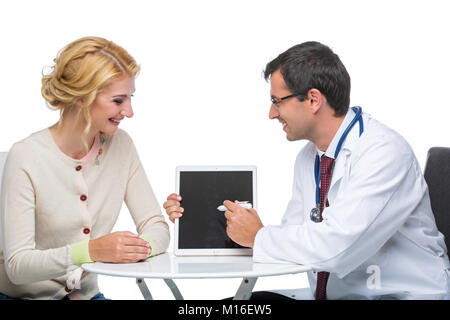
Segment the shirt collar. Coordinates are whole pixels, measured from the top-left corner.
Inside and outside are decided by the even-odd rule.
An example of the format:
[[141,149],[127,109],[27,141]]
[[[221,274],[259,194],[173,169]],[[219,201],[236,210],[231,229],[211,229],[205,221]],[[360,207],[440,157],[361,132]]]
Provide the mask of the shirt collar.
[[335,152],[340,139],[345,130],[354,118],[354,113],[352,109],[350,108],[349,107],[346,115],[338,130],[332,140],[326,151],[324,152],[320,150],[316,147],[317,152],[320,158],[324,153],[327,157],[335,159],[334,158]]

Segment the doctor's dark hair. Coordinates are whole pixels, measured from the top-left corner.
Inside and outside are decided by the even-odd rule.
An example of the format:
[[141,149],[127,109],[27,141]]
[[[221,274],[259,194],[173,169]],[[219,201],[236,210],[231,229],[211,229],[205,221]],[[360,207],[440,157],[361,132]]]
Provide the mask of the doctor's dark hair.
[[329,47],[317,42],[310,41],[294,46],[282,53],[276,58],[268,63],[264,71],[264,77],[267,82],[273,72],[280,70],[288,89],[293,93],[300,94],[297,98],[301,101],[305,100],[310,89],[314,88],[320,91],[326,97],[328,104],[335,110],[335,116],[341,116],[345,115],[349,107],[350,101],[350,87],[351,89],[350,77],[345,67],[339,58]]

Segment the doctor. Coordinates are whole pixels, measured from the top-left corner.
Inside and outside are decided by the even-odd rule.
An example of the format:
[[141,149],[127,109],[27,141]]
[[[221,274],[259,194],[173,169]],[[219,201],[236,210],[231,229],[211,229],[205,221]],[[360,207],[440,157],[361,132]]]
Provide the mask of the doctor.
[[[255,262],[288,262],[309,265],[314,269],[308,273],[310,288],[301,290],[280,290],[277,294],[296,299],[450,299],[450,265],[443,236],[437,229],[431,208],[428,190],[419,165],[409,144],[397,133],[374,119],[359,108],[349,108],[350,94],[350,78],[339,57],[326,46],[316,42],[306,42],[291,48],[266,65],[265,80],[270,79],[272,102],[269,117],[280,122],[288,140],[292,141],[306,139],[310,142],[299,152],[295,164],[292,196],[280,225],[264,227],[255,210],[247,210],[230,201],[225,201],[228,234],[236,243],[253,248]],[[166,211],[171,218],[178,217],[182,208],[173,203],[175,195],[171,195],[165,205]],[[271,298],[270,293],[260,292],[254,295]]]

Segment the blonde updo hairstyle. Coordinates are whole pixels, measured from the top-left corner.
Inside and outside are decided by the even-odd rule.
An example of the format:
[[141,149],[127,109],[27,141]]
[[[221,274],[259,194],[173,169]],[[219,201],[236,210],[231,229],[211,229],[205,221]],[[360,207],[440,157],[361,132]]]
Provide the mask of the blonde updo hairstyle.
[[[60,112],[59,127],[63,124],[65,114],[74,107],[78,107],[78,115],[82,114],[87,124],[82,135],[83,142],[87,150],[88,148],[85,139],[90,129],[91,125],[90,107],[99,93],[113,81],[123,75],[136,76],[140,69],[133,57],[124,49],[113,42],[99,37],[84,37],[73,42],[61,49],[54,60],[54,65],[48,74],[43,74],[41,92],[49,107]],[[81,102],[82,105],[76,106],[76,102]]]

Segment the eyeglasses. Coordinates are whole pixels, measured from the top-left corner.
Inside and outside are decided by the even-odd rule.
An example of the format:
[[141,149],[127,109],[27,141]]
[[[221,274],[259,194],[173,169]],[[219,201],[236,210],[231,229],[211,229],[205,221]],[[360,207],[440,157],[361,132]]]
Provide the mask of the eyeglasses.
[[279,106],[281,103],[283,101],[290,98],[298,96],[299,96],[303,95],[299,93],[295,93],[281,98],[276,98],[272,96],[271,99],[272,104],[277,112],[279,111]]

